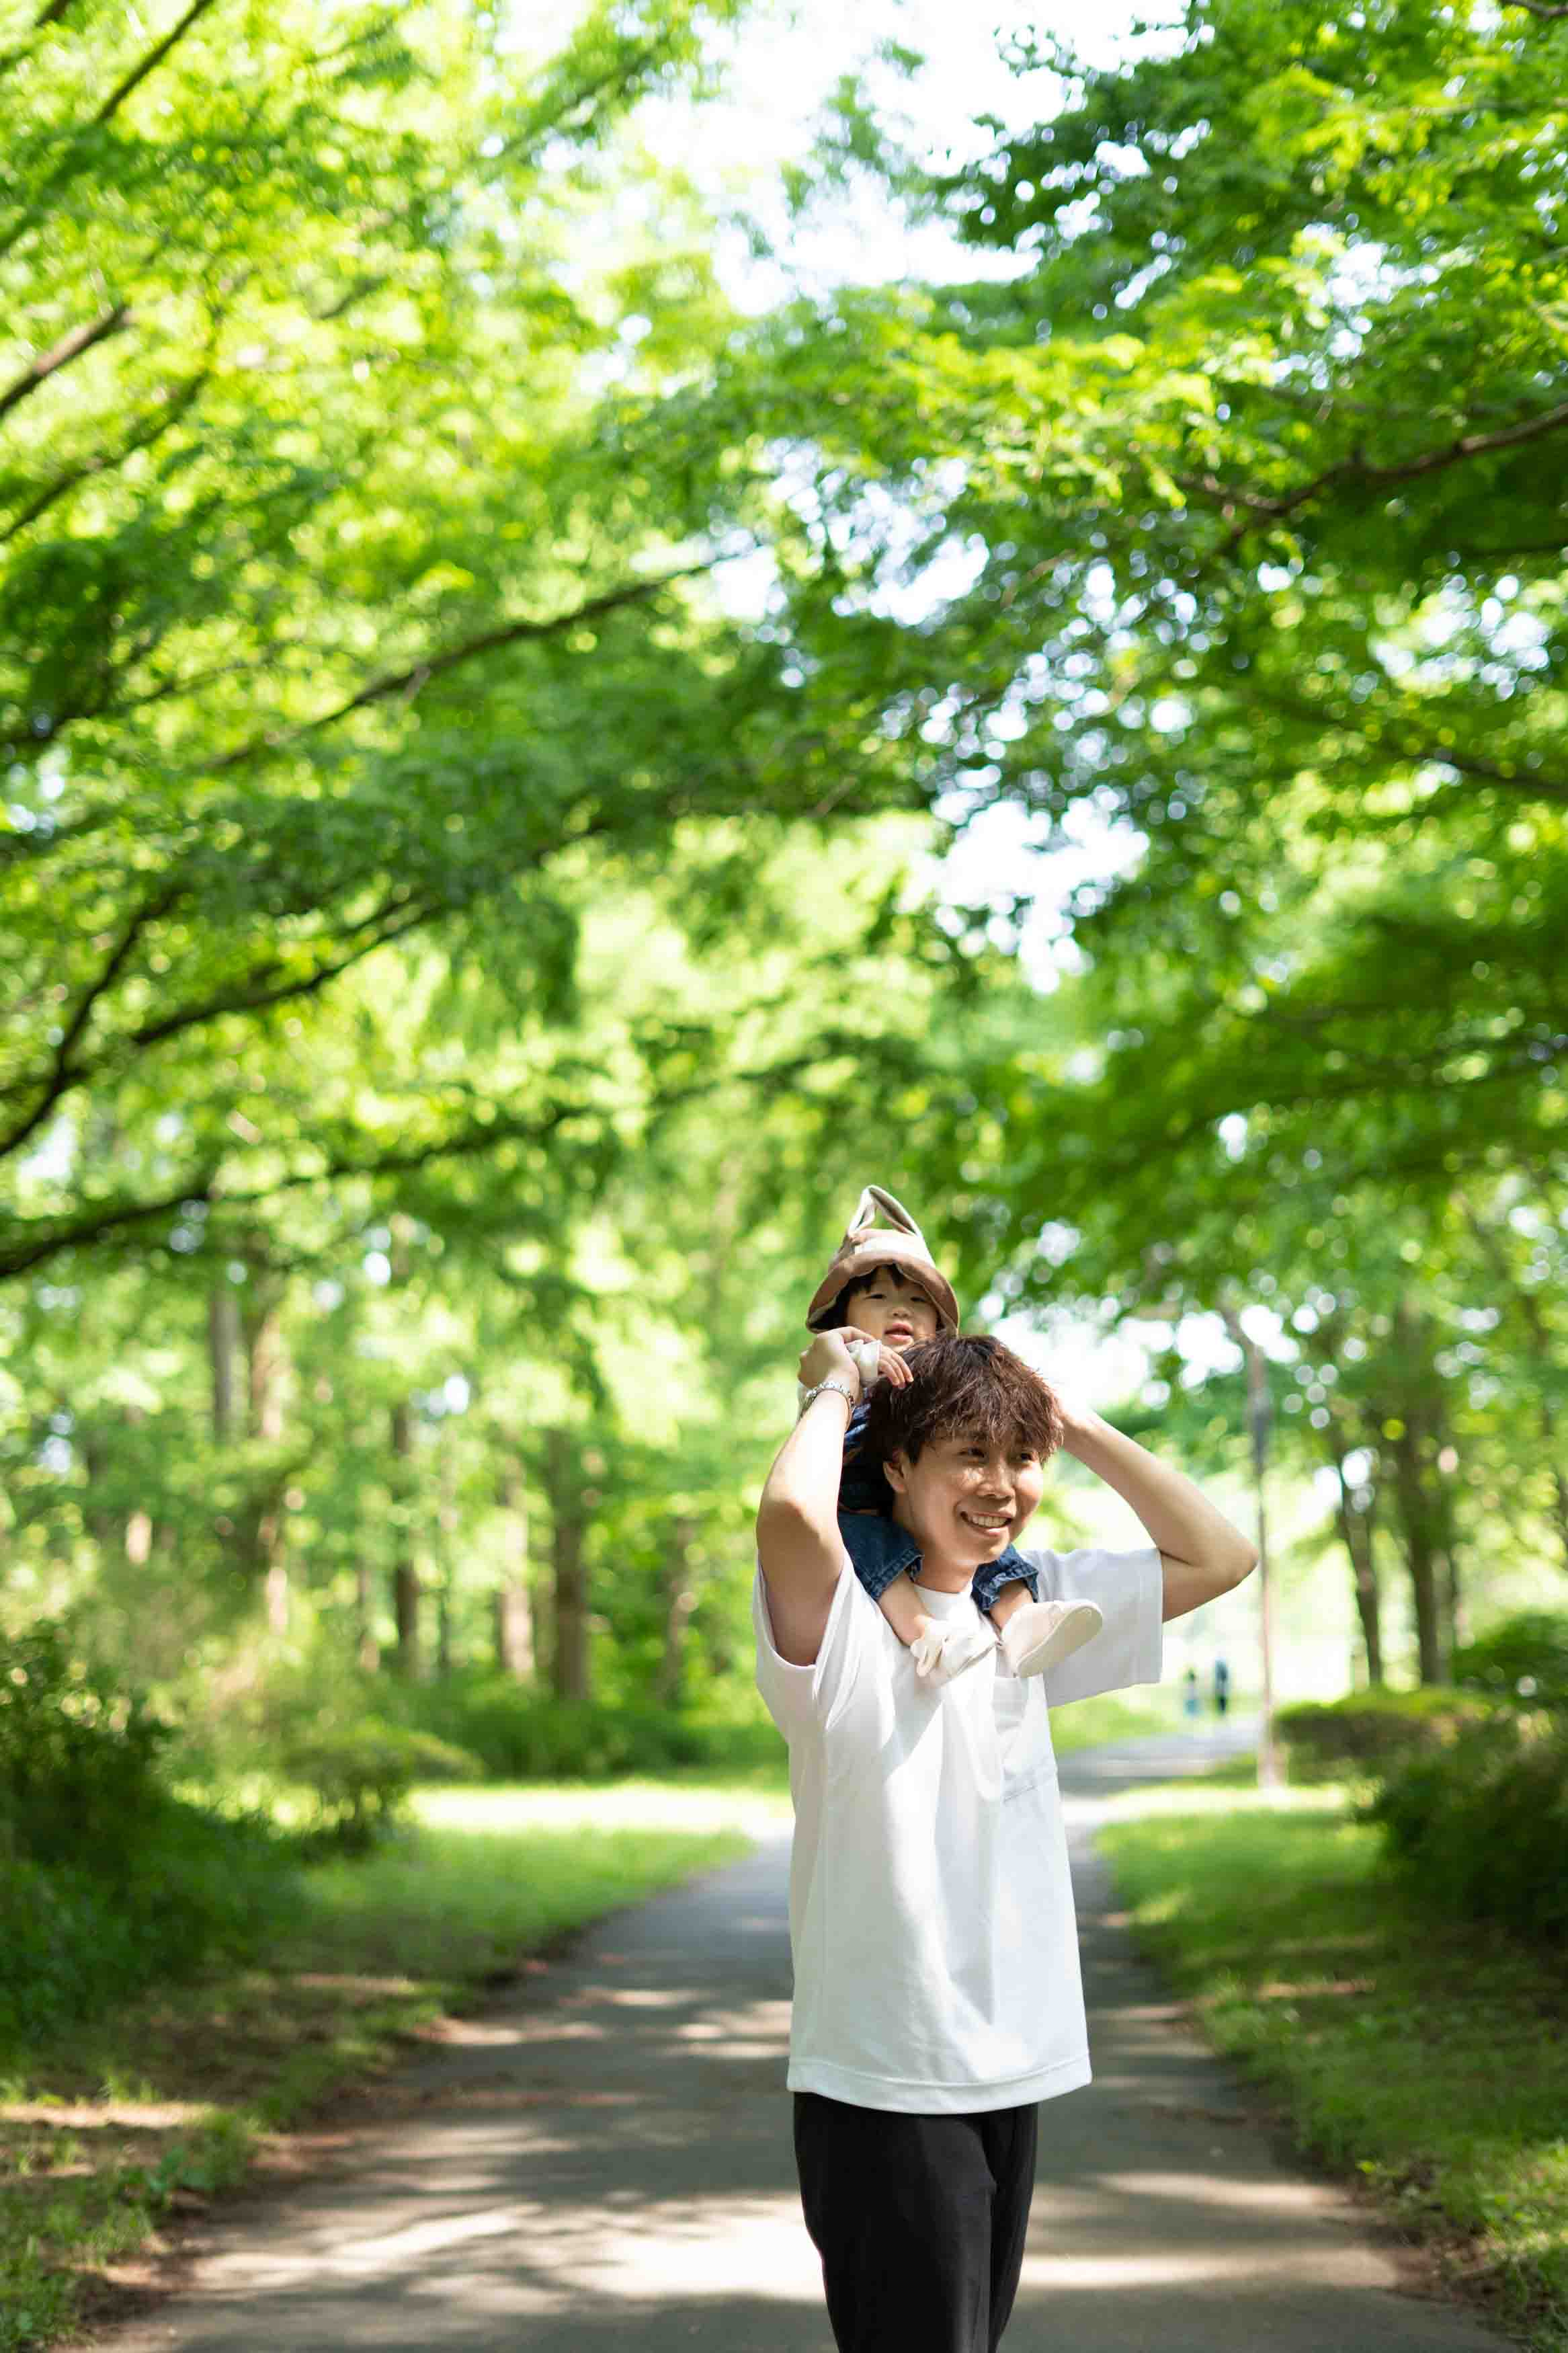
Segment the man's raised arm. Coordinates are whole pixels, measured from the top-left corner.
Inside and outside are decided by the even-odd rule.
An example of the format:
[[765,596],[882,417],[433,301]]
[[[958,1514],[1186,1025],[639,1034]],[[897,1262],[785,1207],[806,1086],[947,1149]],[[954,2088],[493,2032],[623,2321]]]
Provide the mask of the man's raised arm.
[[846,1556],[837,1520],[845,1430],[861,1389],[860,1377],[840,1333],[819,1334],[803,1356],[799,1377],[808,1390],[827,1380],[842,1386],[822,1389],[807,1406],[775,1460],[765,1482],[757,1515],[757,1545],[775,1644],[782,1657],[795,1665],[811,1665],[816,1660]]
[[1258,1563],[1256,1548],[1184,1474],[1167,1465],[1092,1412],[1074,1409],[1064,1403],[1064,1448],[1124,1498],[1135,1512],[1162,1556],[1164,1620],[1185,1614],[1238,1585]]

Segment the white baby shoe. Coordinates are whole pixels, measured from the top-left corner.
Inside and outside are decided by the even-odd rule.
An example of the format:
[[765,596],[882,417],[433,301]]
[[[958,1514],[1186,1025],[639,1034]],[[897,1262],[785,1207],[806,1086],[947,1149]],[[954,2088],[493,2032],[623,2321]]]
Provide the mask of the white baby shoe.
[[1036,1674],[1072,1655],[1103,1628],[1103,1614],[1098,1605],[1089,1601],[1062,1602],[1054,1600],[1026,1604],[1015,1612],[1001,1632],[1001,1648],[1007,1665],[1017,1678]]
[[985,1625],[959,1621],[935,1622],[910,1646],[917,1678],[938,1684],[953,1679],[957,1675],[996,1652],[994,1633]]

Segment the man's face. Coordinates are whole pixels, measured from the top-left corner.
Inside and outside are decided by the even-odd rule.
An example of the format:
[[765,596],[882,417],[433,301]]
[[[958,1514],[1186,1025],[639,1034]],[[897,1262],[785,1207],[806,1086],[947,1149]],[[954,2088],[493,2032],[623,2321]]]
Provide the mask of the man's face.
[[1024,1443],[998,1444],[975,1434],[955,1433],[929,1441],[912,1464],[900,1454],[889,1462],[886,1472],[895,1495],[895,1516],[921,1543],[922,1553],[931,1559],[973,1569],[993,1561],[1016,1539],[1040,1503],[1046,1469],[1037,1451]]
[[939,1313],[929,1293],[915,1280],[894,1266],[874,1271],[865,1281],[866,1288],[853,1290],[843,1310],[847,1324],[900,1353],[916,1345],[935,1337],[940,1327]]

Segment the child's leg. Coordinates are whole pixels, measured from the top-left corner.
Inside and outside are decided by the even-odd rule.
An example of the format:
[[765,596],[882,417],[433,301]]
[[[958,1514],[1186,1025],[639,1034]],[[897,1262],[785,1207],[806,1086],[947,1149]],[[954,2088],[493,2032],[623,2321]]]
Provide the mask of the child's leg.
[[1006,1584],[991,1605],[988,1613],[1000,1631],[1004,1631],[1018,1609],[1029,1605],[1030,1596],[1026,1585],[1020,1579]]
[[995,1641],[983,1625],[936,1620],[923,1609],[910,1577],[901,1574],[878,1598],[878,1607],[900,1642],[912,1652],[918,1678],[943,1682],[994,1652]]
[[861,1507],[878,1497],[879,1487],[863,1477],[858,1467],[852,1417],[840,1489],[838,1527],[856,1576],[900,1642],[910,1652],[918,1677],[939,1683],[995,1652],[995,1638],[987,1626],[936,1620],[922,1609],[909,1573],[918,1567],[921,1553],[910,1536],[884,1513]]
[[878,1598],[878,1608],[905,1648],[911,1647],[928,1631],[934,1622],[921,1606],[912,1580],[906,1575],[900,1575]]
[[1071,1655],[1103,1627],[1103,1614],[1093,1602],[1037,1601],[1020,1560],[1019,1570],[983,1602],[998,1630],[1004,1659],[1016,1676],[1039,1673]]

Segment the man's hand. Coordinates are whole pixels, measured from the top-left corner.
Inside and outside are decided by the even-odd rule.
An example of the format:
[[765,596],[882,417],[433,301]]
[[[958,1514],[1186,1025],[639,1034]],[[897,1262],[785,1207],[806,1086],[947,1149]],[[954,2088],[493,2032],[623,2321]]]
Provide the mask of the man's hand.
[[1063,1430],[1062,1447],[1064,1451],[1077,1455],[1078,1448],[1077,1441],[1090,1435],[1098,1417],[1080,1409],[1076,1409],[1060,1389],[1050,1384],[1061,1416]]
[[1184,1615],[1238,1585],[1258,1564],[1258,1549],[1184,1474],[1160,1461],[1092,1411],[1076,1410],[1058,1398],[1064,1422],[1063,1451],[1072,1455],[1124,1498],[1137,1514],[1162,1556],[1164,1619]]

